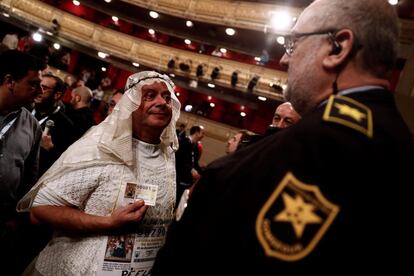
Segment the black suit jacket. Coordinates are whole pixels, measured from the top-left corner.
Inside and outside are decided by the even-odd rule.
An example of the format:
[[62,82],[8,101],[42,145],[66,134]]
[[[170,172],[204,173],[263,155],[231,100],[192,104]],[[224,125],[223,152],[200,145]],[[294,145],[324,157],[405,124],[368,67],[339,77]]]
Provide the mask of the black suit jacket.
[[200,156],[197,144],[192,143],[189,137],[185,137],[179,140],[179,148],[176,154],[176,163],[177,185],[181,182],[188,184],[192,184],[193,182],[191,171],[193,168],[200,172],[200,168],[198,164]]

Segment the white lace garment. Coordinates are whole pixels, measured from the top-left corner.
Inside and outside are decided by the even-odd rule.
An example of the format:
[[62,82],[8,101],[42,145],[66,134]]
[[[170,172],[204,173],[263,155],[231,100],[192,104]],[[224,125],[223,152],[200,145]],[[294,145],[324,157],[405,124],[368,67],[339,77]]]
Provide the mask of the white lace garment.
[[[140,224],[140,230],[158,229],[162,228],[166,230],[173,217],[173,210],[175,202],[175,180],[174,155],[172,151],[168,154],[163,153],[158,145],[152,145],[133,139],[134,164],[139,164],[139,168],[116,164],[102,165],[72,171],[57,179],[47,183],[41,188],[32,206],[43,205],[64,205],[75,206],[89,214],[104,216],[110,215],[116,203],[119,192],[125,191],[126,182],[133,182],[158,186],[156,205],[148,208],[144,219]],[[43,275],[96,275],[100,269],[99,265],[106,246],[106,236],[82,236],[67,235],[62,232],[57,232],[44,250],[39,255],[36,264],[36,271]],[[151,237],[141,236],[138,243],[142,242]],[[140,248],[140,244],[134,244],[134,248]]]

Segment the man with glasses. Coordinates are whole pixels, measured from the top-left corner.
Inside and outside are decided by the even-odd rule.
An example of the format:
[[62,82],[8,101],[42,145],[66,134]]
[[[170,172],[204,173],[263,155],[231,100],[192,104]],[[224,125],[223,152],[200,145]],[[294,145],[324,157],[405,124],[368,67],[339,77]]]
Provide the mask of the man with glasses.
[[41,135],[41,129],[37,121],[25,107],[29,107],[36,96],[42,94],[40,83],[39,70],[45,69],[45,64],[30,55],[14,50],[8,50],[0,54],[0,243],[2,247],[0,255],[1,262],[6,264],[4,273],[10,275],[17,275],[25,264],[24,255],[21,250],[29,239],[30,231],[27,226],[28,222],[26,216],[18,216],[15,210],[17,201],[28,191],[37,179],[38,173],[39,148]]
[[390,271],[398,276],[411,268],[411,256],[404,250],[414,242],[408,218],[412,216],[411,194],[407,193],[407,185],[413,183],[414,146],[412,137],[395,106],[389,80],[397,54],[399,33],[397,16],[386,0],[317,0],[303,11],[286,42],[286,52],[280,63],[288,68],[288,88],[284,95],[302,117],[298,123],[272,136],[267,137],[247,148],[211,164],[195,187],[185,210],[170,227],[165,245],[159,252],[152,275],[268,275],[337,274],[352,275],[355,271],[372,274]]
[[58,77],[51,74],[42,75],[41,86],[43,90],[43,94],[37,96],[34,100],[34,108],[32,113],[39,122],[43,130],[41,144],[40,156],[39,160],[40,176],[57,160],[60,156],[75,140],[75,131],[73,122],[69,118],[63,111],[60,101],[66,89],[64,82]]

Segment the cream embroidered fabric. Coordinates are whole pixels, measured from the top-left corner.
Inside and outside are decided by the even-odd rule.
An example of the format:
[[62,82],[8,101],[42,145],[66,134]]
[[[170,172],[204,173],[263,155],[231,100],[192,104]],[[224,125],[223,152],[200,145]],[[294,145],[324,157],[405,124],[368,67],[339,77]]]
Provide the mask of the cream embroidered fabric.
[[[135,181],[139,183],[158,185],[156,206],[149,208],[141,225],[147,229],[158,227],[166,228],[172,219],[175,202],[175,165],[174,152],[178,147],[178,142],[175,131],[175,124],[179,117],[180,104],[174,93],[174,86],[167,76],[152,72],[145,71],[129,76],[125,93],[111,115],[106,118],[104,122],[88,131],[83,137],[71,146],[39,180],[29,193],[25,195],[16,208],[20,211],[29,210],[38,192],[45,186],[59,198],[90,214],[101,215],[110,215],[114,206],[119,192],[124,189],[127,181]],[[40,254],[36,263],[36,268],[42,275],[95,275],[98,268],[98,253],[105,249],[106,236],[93,236],[83,237],[65,236],[65,233],[56,233],[54,237]],[[157,145],[151,145],[132,139],[132,112],[137,109],[141,100],[141,89],[143,85],[150,84],[156,81],[160,81],[165,83],[171,93],[173,114],[171,122],[165,129],[161,136],[161,143]],[[41,192],[44,198],[48,194]]]
[[[47,183],[47,187],[51,188],[60,197],[90,214],[101,215],[109,215],[115,203],[119,190],[125,190],[125,182],[130,181],[158,186],[156,207],[149,207],[144,220],[139,224],[146,229],[167,226],[173,217],[173,210],[175,202],[175,183],[174,162],[165,158],[159,147],[134,140],[133,149],[135,153],[135,159],[141,158],[140,166],[135,168],[126,167],[122,165],[109,165],[89,168],[85,170],[81,169],[69,173],[63,178]],[[43,275],[95,275],[99,269],[100,254],[107,243],[104,236],[83,238],[71,236],[64,236],[64,233],[57,233],[38,257],[36,264],[36,270]],[[133,246],[140,247],[139,243]],[[44,190],[40,189],[39,194]],[[170,155],[172,159],[175,155]],[[83,207],[83,202],[87,203]]]

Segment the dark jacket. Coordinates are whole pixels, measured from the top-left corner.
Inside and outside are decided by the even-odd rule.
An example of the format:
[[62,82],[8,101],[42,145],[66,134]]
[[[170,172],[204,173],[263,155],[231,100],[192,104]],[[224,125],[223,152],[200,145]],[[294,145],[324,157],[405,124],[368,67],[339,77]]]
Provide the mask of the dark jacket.
[[92,111],[87,107],[80,108],[78,109],[74,109],[68,106],[67,107],[66,114],[72,121],[74,125],[75,129],[75,139],[78,140],[87,130],[95,124]]
[[[412,137],[397,110],[391,92],[381,90],[349,94],[350,100],[336,98],[330,104],[322,106],[288,129],[264,138],[253,145],[212,163],[203,173],[203,178],[197,183],[181,220],[172,224],[167,235],[166,245],[159,251],[153,270],[153,276],[178,274],[183,275],[260,275],[351,274],[356,271],[374,273],[390,271],[397,275],[410,269],[411,257],[405,248],[413,243],[412,229],[409,219],[412,215],[412,195],[406,192],[414,181],[412,169],[414,162],[414,146]],[[372,111],[372,129],[367,121]]]
[[48,151],[42,148],[40,149],[39,170],[39,176],[41,176],[60,156],[75,140],[75,130],[74,125],[71,119],[60,109],[58,112],[50,114],[47,119],[42,122],[41,126],[43,131],[45,128],[46,122],[51,119],[54,123],[54,126],[51,128],[49,133],[51,136],[54,147]]

